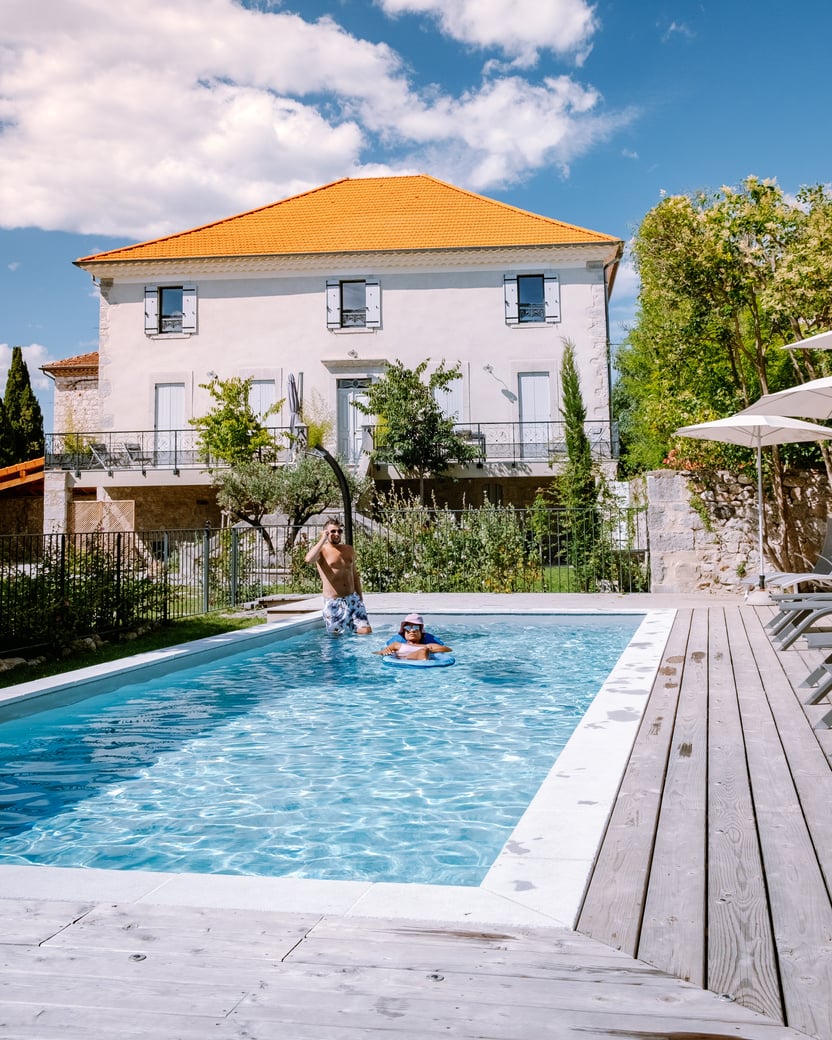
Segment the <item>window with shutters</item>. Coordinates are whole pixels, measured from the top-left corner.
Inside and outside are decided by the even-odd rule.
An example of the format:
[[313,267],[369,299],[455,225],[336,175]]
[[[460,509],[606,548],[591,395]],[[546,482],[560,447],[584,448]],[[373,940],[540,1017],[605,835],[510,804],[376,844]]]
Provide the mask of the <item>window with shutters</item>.
[[504,275],[505,321],[510,325],[535,325],[556,323],[560,321],[560,296],[558,275],[551,273],[524,274]]
[[181,285],[177,286],[145,286],[145,334],[150,335],[188,335],[196,332],[196,287],[192,285]]
[[377,279],[328,279],[326,288],[327,326],[330,330],[344,329],[372,329],[380,327],[380,285]]

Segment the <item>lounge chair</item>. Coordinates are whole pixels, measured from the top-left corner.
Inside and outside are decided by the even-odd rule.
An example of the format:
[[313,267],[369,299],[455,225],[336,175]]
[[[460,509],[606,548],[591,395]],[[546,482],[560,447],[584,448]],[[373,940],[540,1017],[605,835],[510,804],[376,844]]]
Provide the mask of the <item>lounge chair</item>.
[[832,593],[827,592],[778,596],[772,597],[778,605],[778,612],[768,623],[766,627],[769,636],[774,644],[780,649],[786,649],[824,617],[832,616]]
[[88,446],[91,454],[94,460],[101,468],[106,469],[109,475],[112,475],[113,467],[113,457],[106,444],[102,442],[90,442]]
[[124,442],[122,446],[127,463],[131,466],[139,466],[143,475],[145,474],[147,462],[151,461],[149,456],[145,455],[142,450],[142,445],[138,442]]

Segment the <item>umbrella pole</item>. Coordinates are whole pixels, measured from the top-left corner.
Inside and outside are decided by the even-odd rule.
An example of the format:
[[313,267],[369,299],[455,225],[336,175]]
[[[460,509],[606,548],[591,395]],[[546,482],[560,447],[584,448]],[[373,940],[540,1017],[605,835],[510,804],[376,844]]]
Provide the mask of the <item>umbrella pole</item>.
[[761,454],[761,446],[759,442],[756,447],[757,461],[757,480],[758,502],[758,542],[759,564],[759,586],[761,590],[765,589],[764,558],[763,554],[764,532],[764,508]]

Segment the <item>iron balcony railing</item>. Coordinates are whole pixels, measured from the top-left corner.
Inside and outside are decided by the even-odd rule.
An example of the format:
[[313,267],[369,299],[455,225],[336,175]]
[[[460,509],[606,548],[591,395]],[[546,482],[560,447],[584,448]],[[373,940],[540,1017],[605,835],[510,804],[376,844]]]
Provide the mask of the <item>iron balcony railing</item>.
[[[74,472],[102,470],[107,472],[133,470],[167,470],[196,469],[203,470],[224,467],[226,463],[206,456],[199,447],[199,432],[191,428],[182,430],[120,431],[77,433],[52,433],[45,436],[45,468],[70,470]],[[291,451],[288,426],[268,429],[278,447],[277,455],[270,454],[269,461],[285,462],[289,460]]]
[[[72,433],[50,433],[45,438],[45,468],[70,470],[76,473],[91,471],[169,470],[222,468],[226,463],[203,455],[199,447],[199,432],[191,428],[182,430],[167,430]],[[522,462],[550,462],[566,456],[566,424],[561,421],[535,422],[481,422],[455,424],[455,432],[475,449],[474,463],[515,464]],[[617,423],[588,421],[585,428],[593,456],[598,459],[615,459],[619,453]],[[290,428],[276,427],[268,430],[278,447],[277,457],[270,457],[270,461],[285,462],[291,459]],[[375,447],[376,428],[367,426],[364,446],[368,451]]]
[[[475,449],[475,463],[515,464],[522,462],[550,462],[566,457],[566,423],[562,421],[540,421],[536,422],[495,422],[457,423],[454,427],[455,433]],[[589,421],[583,425],[594,458],[599,459],[616,459],[619,454],[618,428],[615,422]],[[374,447],[377,428],[371,428],[370,432]]]

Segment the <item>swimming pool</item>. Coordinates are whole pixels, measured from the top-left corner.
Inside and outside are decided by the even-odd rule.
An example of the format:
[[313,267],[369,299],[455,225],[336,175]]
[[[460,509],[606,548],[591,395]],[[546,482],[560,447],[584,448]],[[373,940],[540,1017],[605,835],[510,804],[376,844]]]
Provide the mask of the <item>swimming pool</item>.
[[[370,652],[381,638],[330,640],[318,629],[247,654],[249,672],[241,679],[242,657],[230,657],[206,670],[189,670],[0,725],[0,758],[5,763],[0,788],[0,855],[5,863],[46,863],[70,866],[470,885],[480,882],[641,620],[641,615],[528,617],[431,618],[431,627],[455,648],[458,665],[425,671],[383,668]],[[587,645],[604,646],[606,657],[591,662]],[[240,780],[254,769],[259,781],[253,786]],[[587,677],[580,692],[574,679]],[[63,728],[80,721],[80,731]]]

